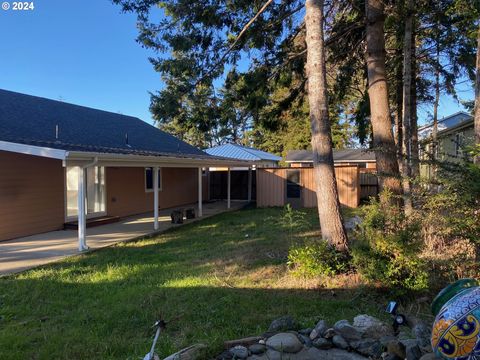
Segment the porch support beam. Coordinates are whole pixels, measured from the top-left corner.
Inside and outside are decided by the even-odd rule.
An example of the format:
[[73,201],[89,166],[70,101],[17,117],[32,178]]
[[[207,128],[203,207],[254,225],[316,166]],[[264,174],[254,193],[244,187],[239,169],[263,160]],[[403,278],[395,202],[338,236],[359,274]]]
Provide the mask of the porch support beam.
[[248,202],[251,202],[252,198],[252,169],[250,166],[248,169]]
[[157,167],[153,167],[153,180],[154,200],[154,230],[158,230],[159,228],[159,189],[158,185],[159,181],[159,168]]
[[86,196],[85,192],[86,188],[86,169],[80,166],[78,169],[78,190],[77,194],[78,202],[77,204],[78,208],[78,243],[79,251],[84,251],[89,249],[86,243]]
[[202,195],[203,190],[202,181],[202,169],[200,166],[198,169],[198,217],[202,217],[203,216]]
[[227,180],[227,209],[230,209],[231,207],[231,172],[230,167],[228,167]]

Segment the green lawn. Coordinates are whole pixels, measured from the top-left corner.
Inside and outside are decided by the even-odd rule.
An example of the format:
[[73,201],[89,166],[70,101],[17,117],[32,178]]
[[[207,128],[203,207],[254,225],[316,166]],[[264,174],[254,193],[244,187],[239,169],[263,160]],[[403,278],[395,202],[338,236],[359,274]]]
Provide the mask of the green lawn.
[[293,231],[280,222],[283,209],[247,209],[220,215],[170,231],[155,238],[116,246],[9,277],[0,279],[0,359],[141,359],[148,350],[151,343],[149,328],[160,313],[166,319],[180,316],[162,335],[157,348],[160,355],[167,355],[183,347],[199,342],[208,344],[210,356],[221,351],[223,341],[263,333],[274,318],[287,314],[294,316],[305,327],[313,325],[318,318],[325,318],[332,321],[342,318],[350,318],[359,313],[381,314],[379,308],[366,291],[354,287],[333,290],[319,287],[314,283],[292,278],[288,273],[285,264],[288,249],[293,240],[292,232],[301,237],[316,236],[318,224],[315,211],[306,211],[310,228],[300,233]]

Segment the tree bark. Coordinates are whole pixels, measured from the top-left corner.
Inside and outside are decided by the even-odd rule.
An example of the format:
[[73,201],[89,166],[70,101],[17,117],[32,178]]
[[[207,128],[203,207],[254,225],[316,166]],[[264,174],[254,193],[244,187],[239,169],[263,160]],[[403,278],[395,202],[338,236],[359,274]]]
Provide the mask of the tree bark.
[[306,14],[305,18],[307,53],[307,62],[306,67],[308,82],[308,94],[312,140],[313,160],[319,218],[320,222],[322,237],[338,250],[343,251],[348,250],[347,236],[343,225],[334,168],[332,145],[331,129],[328,111],[328,105],[326,83],[326,71],[323,29],[323,0],[306,0]]
[[411,129],[412,119],[412,31],[413,29],[412,0],[408,0],[407,11],[405,23],[403,54],[404,52],[403,67],[403,122],[403,141],[402,146],[403,152],[402,181],[403,189],[404,207],[406,215],[411,214],[413,209],[411,195],[411,167],[412,133]]
[[417,99],[417,70],[416,47],[416,23],[414,13],[414,9],[413,0],[410,0],[412,8],[412,26],[411,49],[411,72],[412,76],[411,91],[411,95],[412,99],[411,104],[411,123],[410,127],[411,135],[411,148],[410,152],[411,160],[411,176],[415,178],[419,177],[420,173],[419,148],[418,133]]
[[[477,45],[476,64],[476,68],[475,91],[475,105],[474,120],[475,142],[477,149],[477,151],[480,146],[480,27],[477,34]],[[474,161],[476,164],[480,164],[480,154],[474,157]]]
[[436,42],[436,58],[435,67],[436,65],[435,74],[435,95],[433,107],[433,116],[432,139],[430,157],[432,164],[429,168],[431,168],[433,173],[428,175],[434,177],[436,172],[436,166],[435,162],[437,159],[438,133],[438,110],[440,94],[440,49],[439,38],[437,35]]
[[377,169],[379,176],[379,180],[380,190],[389,189],[393,194],[398,196],[402,194],[396,148],[393,135],[389,104],[385,64],[384,10],[383,0],[367,0],[366,4],[367,24],[366,28],[367,46],[367,60],[369,92],[374,151],[376,155]]

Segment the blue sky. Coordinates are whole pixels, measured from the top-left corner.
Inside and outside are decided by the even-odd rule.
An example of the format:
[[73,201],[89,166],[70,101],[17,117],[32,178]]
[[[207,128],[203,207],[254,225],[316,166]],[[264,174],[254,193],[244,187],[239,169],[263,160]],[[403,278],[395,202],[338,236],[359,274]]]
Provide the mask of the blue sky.
[[[137,34],[135,15],[121,13],[119,7],[114,5],[108,0],[36,0],[34,11],[0,10],[0,88],[50,98],[101,109],[136,116],[152,124],[149,108],[149,91],[158,90],[161,86],[160,75],[153,70],[147,58],[154,54],[134,42]],[[440,117],[462,110],[462,106],[450,97],[443,96],[440,103]],[[474,96],[471,88],[464,85],[461,90],[461,98],[470,99]],[[432,106],[422,106],[419,110],[419,119],[422,124]],[[11,4],[14,0],[5,0]]]

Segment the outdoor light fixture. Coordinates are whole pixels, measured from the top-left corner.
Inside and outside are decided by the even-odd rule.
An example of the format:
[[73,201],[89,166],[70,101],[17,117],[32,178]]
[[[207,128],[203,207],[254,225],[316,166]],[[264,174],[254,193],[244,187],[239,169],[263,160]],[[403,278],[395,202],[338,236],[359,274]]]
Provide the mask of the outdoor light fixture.
[[396,334],[398,331],[398,327],[405,324],[406,320],[405,316],[402,314],[397,313],[398,307],[398,303],[394,301],[390,301],[387,306],[385,311],[391,315],[392,315],[393,321],[393,328]]

